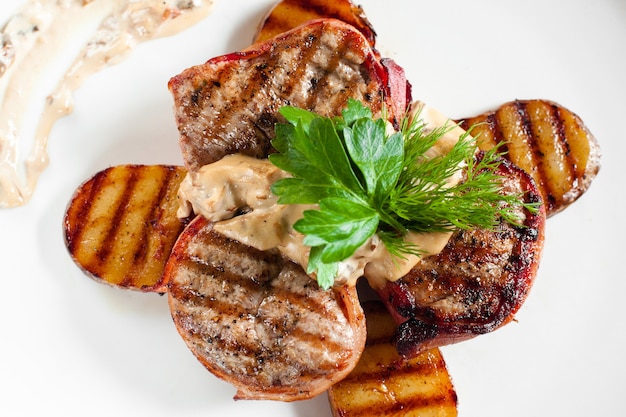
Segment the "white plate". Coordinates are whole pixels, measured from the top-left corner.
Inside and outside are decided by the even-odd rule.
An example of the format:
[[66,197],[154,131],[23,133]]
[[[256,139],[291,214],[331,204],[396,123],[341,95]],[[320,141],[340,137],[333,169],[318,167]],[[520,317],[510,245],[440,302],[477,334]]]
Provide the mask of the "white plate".
[[[622,0],[527,0],[523,2],[481,1],[390,1],[360,0],[378,33],[378,48],[406,68],[415,96],[456,118],[473,115],[515,98],[544,98],[554,100],[580,115],[600,142],[604,153],[601,172],[588,193],[569,209],[549,220],[543,259],[535,285],[516,322],[486,336],[443,349],[458,394],[461,417],[622,415],[623,377],[626,372],[626,339],[621,310],[626,284],[622,263],[625,251],[624,186],[626,143],[623,126],[626,113],[626,5]],[[165,416],[267,416],[330,417],[326,396],[295,404],[232,401],[234,390],[203,369],[184,345],[174,329],[164,297],[122,291],[102,286],[85,277],[67,256],[61,231],[62,216],[71,194],[79,184],[104,167],[125,163],[181,163],[167,82],[172,75],[212,57],[247,46],[259,20],[273,2],[269,0],[216,0],[215,9],[204,21],[180,35],[143,44],[123,62],[88,79],[76,96],[76,111],[56,124],[50,139],[50,163],[31,202],[24,207],[0,211],[1,340],[0,345],[0,415],[16,415]],[[0,1],[0,16],[4,21],[22,1]]]

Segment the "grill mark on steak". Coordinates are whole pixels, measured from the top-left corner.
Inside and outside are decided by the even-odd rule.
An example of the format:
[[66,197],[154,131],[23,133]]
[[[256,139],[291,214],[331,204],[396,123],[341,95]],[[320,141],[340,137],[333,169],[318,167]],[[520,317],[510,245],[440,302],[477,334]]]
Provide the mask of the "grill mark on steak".
[[[337,48],[331,48],[318,41],[318,51],[323,52],[323,56],[318,56],[316,61],[323,59],[327,59],[326,66],[323,71],[316,71],[307,69],[304,73],[312,72],[317,75],[309,78],[310,87],[307,92],[309,93],[306,103],[306,108],[314,108],[318,96],[327,94],[327,92],[337,89],[333,84],[332,78],[338,69],[340,61],[348,49],[348,45],[340,43]],[[336,95],[335,99],[328,104],[330,108],[336,108],[336,102],[346,102],[341,93]],[[312,63],[317,65],[317,62]]]
[[[307,78],[307,63],[310,63],[319,46],[319,38],[311,34],[303,39],[303,48],[295,49],[292,52],[297,53],[297,57],[292,60],[287,60],[283,59],[280,61],[284,69],[284,77],[295,81],[301,80],[300,84],[295,82],[282,84],[279,86],[281,95],[287,96],[286,105],[295,101],[292,98],[305,91],[310,93],[314,92],[310,90],[317,85],[317,80],[315,77]],[[307,81],[311,86],[305,89]],[[282,71],[279,67],[278,72]],[[296,86],[300,87],[297,91]]]
[[234,281],[241,280],[250,281],[249,286],[269,281],[280,274],[281,258],[277,251],[254,251],[229,239],[220,240],[216,232],[211,234],[211,244],[215,246],[211,257],[207,258],[204,253],[204,248],[200,247],[189,248],[191,255],[186,266],[190,268],[197,268],[196,272],[205,275],[221,275],[230,280]]

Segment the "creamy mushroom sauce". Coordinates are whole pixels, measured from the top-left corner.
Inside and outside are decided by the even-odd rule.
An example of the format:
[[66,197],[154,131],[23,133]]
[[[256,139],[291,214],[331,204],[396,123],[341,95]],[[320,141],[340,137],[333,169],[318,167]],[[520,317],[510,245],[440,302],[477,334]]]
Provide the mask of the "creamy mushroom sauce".
[[[268,161],[238,154],[225,157],[186,176],[179,189],[179,217],[184,218],[194,213],[201,215],[214,222],[214,230],[230,238],[261,250],[278,249],[286,256],[306,268],[310,248],[303,244],[303,236],[291,227],[301,217],[304,210],[315,209],[317,205],[282,205],[277,203],[278,198],[269,189],[276,180],[289,175]],[[451,233],[410,233],[405,238],[424,252],[419,255],[408,255],[404,258],[395,257],[389,253],[376,233],[349,258],[341,262],[335,283],[354,285],[360,276],[365,276],[370,284],[375,287],[402,277],[424,257],[439,253],[449,240]],[[442,113],[417,101],[412,107],[413,115],[419,114],[428,129],[449,125],[450,121]],[[431,157],[447,153],[466,131],[455,125],[426,154]],[[447,180],[449,185],[459,183],[461,173]]]
[[[212,5],[211,0],[28,0],[8,21],[1,30],[0,69],[0,207],[13,207],[23,205],[31,198],[40,174],[48,164],[47,145],[49,133],[57,119],[72,112],[73,103],[72,93],[81,85],[85,78],[106,66],[117,62],[141,42],[174,34],[196,23],[207,15]],[[59,75],[50,82],[54,87],[35,92],[38,82],[51,76],[55,61],[67,60],[71,65],[63,65]],[[41,117],[36,127],[25,117],[36,105],[44,108],[36,113]]]

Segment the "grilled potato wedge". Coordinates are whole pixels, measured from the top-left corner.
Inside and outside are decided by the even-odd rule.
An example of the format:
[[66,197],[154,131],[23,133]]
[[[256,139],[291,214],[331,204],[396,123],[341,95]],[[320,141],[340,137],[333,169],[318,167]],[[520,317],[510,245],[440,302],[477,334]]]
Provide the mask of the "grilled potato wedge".
[[106,169],[98,173],[79,187],[70,201],[64,220],[66,246],[76,264],[95,280],[115,286],[147,292],[162,292],[166,290],[162,282],[164,266],[169,257],[171,249],[186,223],[177,218],[177,190],[186,173],[183,167],[160,165],[121,165]]
[[328,392],[329,400],[334,417],[378,417],[395,416],[446,417],[457,416],[457,397],[443,358],[439,349],[431,349],[414,358],[408,360],[398,355],[392,341],[396,324],[381,303],[376,301],[368,301],[363,304],[366,318],[367,332],[366,347],[356,367],[348,377],[331,387]]
[[465,119],[459,123],[466,130],[473,126],[471,134],[478,135],[479,145],[482,150],[490,149],[498,143],[502,143],[501,151],[506,152],[506,157],[530,174],[537,184],[543,198],[548,216],[558,213],[575,201],[586,191],[597,174],[600,166],[600,149],[596,140],[578,116],[565,108],[553,102],[544,100],[518,100],[504,104],[497,109],[477,116]]
[[255,42],[264,41],[314,19],[325,18],[334,18],[350,24],[359,30],[374,47],[376,35],[374,30],[360,6],[356,6],[349,0],[282,0],[274,6],[261,22],[253,41]]

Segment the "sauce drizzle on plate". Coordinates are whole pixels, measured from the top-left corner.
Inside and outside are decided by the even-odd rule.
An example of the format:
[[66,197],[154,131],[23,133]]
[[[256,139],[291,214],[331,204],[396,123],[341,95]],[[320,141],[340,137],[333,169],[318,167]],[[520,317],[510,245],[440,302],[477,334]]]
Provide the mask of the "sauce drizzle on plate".
[[[107,66],[118,62],[142,42],[156,38],[175,34],[195,24],[209,14],[213,0],[28,0],[1,28],[0,61],[0,207],[18,207],[28,202],[33,193],[40,175],[48,164],[47,144],[50,131],[58,119],[71,113],[73,108],[73,93],[87,77]],[[39,119],[36,125],[27,122],[27,115],[36,114],[28,120]]]

